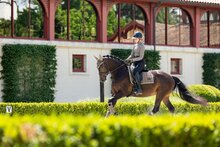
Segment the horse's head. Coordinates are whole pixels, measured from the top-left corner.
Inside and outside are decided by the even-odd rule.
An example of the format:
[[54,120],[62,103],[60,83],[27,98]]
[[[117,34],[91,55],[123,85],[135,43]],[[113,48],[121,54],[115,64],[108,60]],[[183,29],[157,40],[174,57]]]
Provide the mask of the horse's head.
[[105,82],[106,80],[106,78],[109,73],[113,74],[118,70],[125,65],[126,65],[123,60],[120,59],[113,56],[106,55],[108,56],[104,56],[102,57],[100,56],[99,58],[95,57],[95,58],[97,61],[97,67],[99,71],[100,82]]
[[100,56],[99,58],[95,57],[95,58],[97,61],[97,67],[99,72],[100,82],[105,82],[106,78],[109,73],[109,70],[106,65],[105,60],[106,59],[104,59]]

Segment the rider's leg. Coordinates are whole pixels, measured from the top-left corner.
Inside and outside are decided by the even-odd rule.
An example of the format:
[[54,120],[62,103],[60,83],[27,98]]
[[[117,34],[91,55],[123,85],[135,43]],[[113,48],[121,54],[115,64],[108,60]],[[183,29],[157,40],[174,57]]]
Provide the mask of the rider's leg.
[[137,89],[136,94],[138,95],[142,94],[141,81],[140,73],[136,73],[135,77],[136,81]]
[[144,68],[144,61],[139,61],[133,64],[135,64],[135,67],[133,71],[133,74],[136,82],[135,87],[135,93],[138,94],[142,94],[141,83],[142,78],[141,73]]

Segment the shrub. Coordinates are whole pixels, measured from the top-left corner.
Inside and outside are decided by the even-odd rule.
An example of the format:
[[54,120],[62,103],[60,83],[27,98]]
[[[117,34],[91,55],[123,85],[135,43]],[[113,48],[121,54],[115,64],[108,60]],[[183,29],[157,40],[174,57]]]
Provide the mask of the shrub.
[[[30,114],[44,114],[48,115],[53,114],[66,114],[86,115],[91,113],[96,114],[98,114],[104,116],[107,110],[107,103],[93,102],[81,102],[77,103],[1,103],[0,106],[0,113],[5,115],[6,111],[6,106],[12,106],[13,111],[13,115],[17,115],[17,114],[21,115]],[[151,110],[152,110],[154,103],[152,102],[118,102],[116,106],[115,107],[116,112],[120,115],[123,114],[135,115],[146,114]],[[209,103],[209,106],[205,107],[204,106],[187,103],[174,103],[175,111],[177,113],[199,112],[207,113],[214,112],[220,112],[220,103]],[[166,106],[162,104],[159,112],[157,113],[167,113],[169,112]]]
[[126,116],[112,117],[105,119],[102,117],[94,115],[84,116],[65,115],[55,116],[56,115],[48,116],[37,115],[35,116],[17,116],[9,117],[11,116],[0,115],[0,146],[7,147],[15,146],[16,147],[25,146],[58,147],[62,146],[73,147],[126,147],[130,146],[135,147],[180,147],[220,147],[220,142],[219,138],[220,134],[220,119],[219,114],[199,114],[182,115],[174,115],[176,116],[166,115],[152,117],[150,116]]
[[203,83],[209,85],[216,86],[214,87],[220,88],[220,79],[219,81],[220,77],[220,53],[205,53],[203,56],[203,58],[204,62],[202,67],[203,69]]
[[4,102],[50,102],[54,100],[55,87],[56,81],[55,82],[56,74],[56,50],[55,46],[41,45],[7,44],[2,47],[3,54],[1,63],[3,68],[1,72],[3,81],[3,95],[2,97]]
[[[148,51],[145,51],[144,55],[144,59],[146,63],[147,67],[147,69],[151,69],[152,70],[156,69],[160,69],[160,62],[161,56],[160,56],[158,51],[152,51],[146,50]],[[118,57],[124,60],[125,59],[130,55],[131,51],[130,49],[112,49],[111,51],[111,55],[117,56]]]
[[216,102],[220,100],[220,90],[212,86],[208,85],[199,84],[197,85],[193,85],[189,86],[189,90],[193,93],[206,99],[210,102]]

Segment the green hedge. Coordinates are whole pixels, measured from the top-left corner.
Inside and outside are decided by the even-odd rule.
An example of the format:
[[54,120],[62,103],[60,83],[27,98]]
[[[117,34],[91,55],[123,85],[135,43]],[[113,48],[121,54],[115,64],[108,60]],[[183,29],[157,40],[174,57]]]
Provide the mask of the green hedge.
[[14,44],[7,44],[2,47],[3,54],[1,63],[3,68],[1,72],[3,81],[3,95],[2,97],[4,102],[51,102],[54,100],[56,71],[56,50],[55,46],[41,45],[36,45]]
[[[155,69],[160,69],[160,60],[161,58],[158,51],[151,51],[145,50],[144,58],[148,69],[154,70]],[[111,51],[111,55],[117,56],[118,57],[124,60],[125,59],[130,55],[131,51],[130,49],[112,49]]]
[[[13,110],[13,114],[18,114],[22,115],[29,114],[48,114],[46,115],[53,114],[61,114],[65,113],[81,115],[86,115],[91,113],[98,114],[104,116],[107,110],[107,103],[93,102],[81,102],[77,103],[1,103],[0,106],[0,113],[5,115],[6,111],[6,106],[12,106]],[[118,102],[115,109],[119,114],[119,115],[123,114],[138,115],[142,114],[146,114],[153,108],[154,104],[153,102]],[[209,106],[205,107],[200,105],[191,104],[187,103],[173,103],[174,106],[176,110],[175,112],[178,113],[199,112],[207,113],[214,112],[220,112],[220,103],[210,103]],[[169,113],[169,112],[166,106],[162,103],[159,113]]]
[[193,85],[189,86],[189,90],[193,93],[206,99],[210,102],[215,102],[220,101],[220,90],[212,86],[208,85],[199,84],[197,85]]
[[220,89],[220,79],[219,81],[220,77],[220,53],[205,53],[203,56],[203,67],[202,65],[203,69],[203,83],[205,84],[214,86]]
[[4,115],[5,116],[0,115],[0,146],[8,147],[13,146],[23,146],[58,147],[62,146],[69,147],[140,147],[160,147],[158,146],[167,147],[220,147],[220,114],[212,114],[201,114],[179,115],[172,116],[170,115],[165,115],[153,117],[149,116],[127,116],[111,117],[107,119],[95,115],[85,116],[62,115],[56,116],[14,116],[12,117]]

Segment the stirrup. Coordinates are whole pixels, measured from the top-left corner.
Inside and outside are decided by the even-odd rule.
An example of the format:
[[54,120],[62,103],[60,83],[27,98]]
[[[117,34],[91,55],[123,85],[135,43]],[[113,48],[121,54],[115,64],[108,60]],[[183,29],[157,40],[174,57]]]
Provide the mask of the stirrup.
[[136,95],[142,95],[142,90],[141,90],[137,88],[135,88],[134,93]]
[[143,94],[140,90],[139,92],[135,91],[134,94],[137,95],[142,95]]
[[142,90],[139,89],[137,83],[138,82],[136,82],[133,88],[133,91],[135,95],[142,95]]

